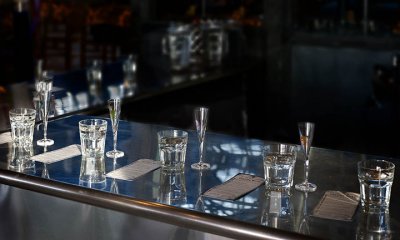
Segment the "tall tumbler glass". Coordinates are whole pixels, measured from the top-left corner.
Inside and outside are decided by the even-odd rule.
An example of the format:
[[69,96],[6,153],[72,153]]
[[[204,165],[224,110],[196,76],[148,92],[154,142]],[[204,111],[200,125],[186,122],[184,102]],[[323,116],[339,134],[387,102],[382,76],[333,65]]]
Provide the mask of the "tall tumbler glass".
[[79,121],[79,127],[81,144],[82,158],[80,174],[80,181],[81,185],[86,185],[90,187],[93,187],[99,183],[101,188],[104,184],[106,179],[105,170],[104,152],[105,146],[106,135],[107,127],[107,121],[100,119],[88,119]]

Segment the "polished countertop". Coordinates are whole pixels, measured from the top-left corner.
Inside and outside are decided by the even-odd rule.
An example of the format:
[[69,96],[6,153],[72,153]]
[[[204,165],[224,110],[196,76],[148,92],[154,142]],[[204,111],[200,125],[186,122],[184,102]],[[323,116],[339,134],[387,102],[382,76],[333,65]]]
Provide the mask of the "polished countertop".
[[[232,238],[263,239],[273,238],[278,239],[316,238],[329,239],[368,239],[372,236],[399,238],[400,220],[400,207],[397,203],[400,197],[400,173],[396,172],[392,192],[390,212],[378,216],[385,225],[386,231],[379,233],[370,233],[372,216],[362,213],[359,206],[351,222],[323,219],[312,216],[312,211],[326,191],[331,190],[359,192],[359,186],[356,169],[357,161],[379,157],[312,147],[310,159],[310,181],[318,185],[317,192],[305,194],[292,189],[290,195],[276,194],[267,194],[264,185],[234,201],[228,201],[205,197],[201,194],[211,188],[224,182],[239,173],[245,173],[263,177],[262,148],[266,142],[261,140],[236,137],[228,135],[210,132],[206,132],[205,161],[211,164],[211,169],[199,172],[189,167],[199,159],[198,142],[196,131],[188,129],[189,137],[184,174],[167,174],[159,169],[131,181],[108,178],[105,184],[94,186],[82,185],[79,180],[81,156],[45,165],[37,161],[34,168],[15,172],[9,169],[9,162],[13,156],[11,144],[0,144],[0,182],[5,184],[128,213],[159,221],[171,223]],[[116,165],[111,158],[106,158],[106,173],[141,159],[159,160],[157,142],[157,131],[170,128],[165,126],[121,121],[118,134],[118,148],[125,152],[125,156],[116,160]],[[79,120],[94,117],[82,115],[74,115],[49,122],[48,136],[56,141],[45,150],[52,151],[73,144],[80,144],[78,125]],[[294,183],[303,181],[303,155],[299,152],[296,163]],[[177,201],[171,201],[168,185],[177,180],[181,182],[180,186],[182,190],[174,193],[183,196]],[[44,149],[36,145],[36,140],[42,137],[43,132],[40,126],[35,129],[33,155],[43,153]],[[109,122],[106,140],[106,152],[112,148],[112,133],[109,119],[105,119]],[[279,215],[272,211],[271,203],[276,201],[280,202],[281,211]],[[398,166],[400,159],[389,159]],[[43,171],[47,169],[48,177],[44,178]]]

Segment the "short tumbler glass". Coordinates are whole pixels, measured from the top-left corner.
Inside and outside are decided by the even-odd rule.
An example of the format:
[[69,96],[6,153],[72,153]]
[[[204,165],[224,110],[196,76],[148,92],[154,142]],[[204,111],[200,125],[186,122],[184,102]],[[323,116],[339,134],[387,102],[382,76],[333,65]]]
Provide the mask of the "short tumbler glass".
[[30,159],[33,154],[33,139],[34,129],[36,114],[36,110],[27,108],[16,108],[9,111],[10,122],[11,126],[11,134],[13,146],[12,159],[9,165],[10,168],[19,171],[23,171],[34,167],[34,161]]
[[293,180],[294,170],[296,159],[297,147],[296,145],[280,144],[278,143],[274,144],[275,143],[265,145],[264,150],[264,158],[263,162],[264,166],[264,175],[266,183],[266,189],[270,191],[289,191],[291,186],[293,185]]
[[392,186],[394,177],[395,165],[391,162],[384,160],[369,159],[362,161],[358,162],[358,177],[360,185],[361,202],[364,212],[375,211],[385,211],[389,209],[389,206]]
[[13,144],[17,144],[19,146],[31,146],[33,141],[34,128],[36,115],[36,110],[27,108],[16,108],[9,111],[10,122],[11,126],[11,133]]
[[159,152],[162,169],[168,171],[182,170],[184,167],[186,156],[186,151],[188,139],[188,132],[181,130],[164,130],[158,132],[158,140]]

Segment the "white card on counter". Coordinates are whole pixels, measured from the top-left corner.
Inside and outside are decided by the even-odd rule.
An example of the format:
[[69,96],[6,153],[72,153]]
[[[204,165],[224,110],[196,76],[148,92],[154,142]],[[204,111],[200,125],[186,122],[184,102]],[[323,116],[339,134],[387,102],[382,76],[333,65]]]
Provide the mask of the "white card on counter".
[[205,196],[225,200],[234,200],[239,198],[252,191],[261,185],[265,182],[264,178],[248,174],[238,174],[233,177],[227,181],[210,189],[202,195]]
[[351,221],[359,202],[360,196],[358,193],[347,192],[333,191],[327,191],[322,198],[313,211],[313,216],[323,218],[344,221]]
[[12,139],[11,132],[6,132],[1,134],[0,135],[0,144],[2,144],[12,142]]
[[36,156],[31,157],[32,160],[42,162],[48,164],[67,159],[77,156],[81,155],[81,152],[80,145],[75,144],[69,146],[52,151],[46,152],[42,154],[34,155]]
[[140,159],[130,164],[110,172],[107,175],[107,177],[119,179],[124,180],[134,180],[134,179],[146,174],[159,168],[160,168],[160,161],[157,161],[149,159]]

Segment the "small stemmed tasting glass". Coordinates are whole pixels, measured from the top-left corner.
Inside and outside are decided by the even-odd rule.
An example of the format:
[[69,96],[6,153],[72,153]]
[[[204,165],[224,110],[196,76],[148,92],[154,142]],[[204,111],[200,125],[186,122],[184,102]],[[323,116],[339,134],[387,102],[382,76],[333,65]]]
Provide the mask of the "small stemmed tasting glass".
[[121,108],[121,100],[117,98],[113,99],[108,100],[108,106],[112,125],[113,137],[113,150],[106,152],[106,156],[110,158],[119,158],[124,156],[124,152],[120,151],[116,149],[117,143],[118,128],[120,116]]
[[48,117],[50,110],[50,106],[52,87],[53,84],[51,75],[50,77],[47,72],[43,72],[43,74],[36,86],[39,92],[40,104],[40,108],[41,118],[43,121],[44,128],[43,126],[44,138],[42,139],[37,141],[37,145],[42,146],[50,146],[54,144],[53,140],[47,138],[47,133]]
[[313,192],[318,188],[315,184],[308,182],[309,168],[309,155],[313,138],[314,132],[315,124],[310,122],[300,122],[299,124],[298,122],[298,127],[300,138],[301,145],[303,152],[305,156],[304,168],[304,172],[305,178],[303,182],[295,185],[295,189],[300,191],[307,192]]
[[205,133],[207,128],[208,114],[209,109],[205,107],[199,107],[194,110],[194,117],[198,136],[200,144],[199,150],[200,152],[200,158],[199,162],[192,164],[191,167],[193,169],[200,170],[204,169],[208,169],[210,168],[210,164],[206,163],[203,162],[204,152],[204,147]]

